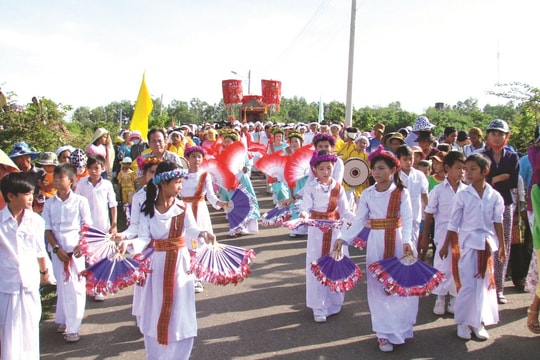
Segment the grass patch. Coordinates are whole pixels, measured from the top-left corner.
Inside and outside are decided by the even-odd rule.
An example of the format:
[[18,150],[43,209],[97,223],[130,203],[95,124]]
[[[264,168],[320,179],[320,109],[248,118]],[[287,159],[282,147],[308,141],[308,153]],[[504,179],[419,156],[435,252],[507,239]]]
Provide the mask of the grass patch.
[[41,291],[42,315],[41,320],[46,320],[51,319],[54,315],[54,308],[56,301],[57,296],[56,295],[56,286],[52,285],[44,285]]

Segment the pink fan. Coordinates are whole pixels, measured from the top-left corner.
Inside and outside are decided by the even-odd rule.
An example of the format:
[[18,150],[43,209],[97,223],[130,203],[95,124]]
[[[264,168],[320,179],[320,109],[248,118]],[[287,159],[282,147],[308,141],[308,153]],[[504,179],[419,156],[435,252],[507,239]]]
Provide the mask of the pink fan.
[[256,253],[250,249],[246,249],[230,245],[218,243],[213,244],[209,244],[196,252],[191,250],[191,266],[188,273],[193,273],[198,278],[204,281],[217,285],[237,284],[246,278],[250,273],[249,266]]
[[246,154],[246,149],[240,141],[236,141],[225,148],[221,152],[221,153],[216,155],[216,159],[221,163],[222,163],[234,174],[241,170],[245,164]]
[[388,294],[396,294],[400,296],[427,296],[445,279],[445,275],[433,267],[409,255],[401,258],[392,257],[375,262],[368,266],[369,270]]
[[256,162],[255,166],[262,172],[266,175],[275,178],[280,179],[284,179],[284,173],[285,167],[288,161],[289,160],[287,156],[283,156],[283,152],[278,152],[273,154],[265,155],[262,158]]
[[268,227],[269,226],[281,226],[285,220],[286,221],[291,218],[291,211],[290,207],[286,206],[280,207],[281,206],[276,206],[262,216],[262,226]]
[[111,234],[102,231],[85,224],[81,229],[80,233],[81,237],[79,241],[79,248],[82,254],[87,256],[86,263],[93,264],[116,253],[116,243],[111,238]]
[[248,151],[253,152],[258,152],[264,155],[265,154],[267,153],[267,147],[263,144],[255,142],[250,142],[248,145]]
[[343,223],[343,219],[336,220],[316,219],[305,219],[299,218],[297,219],[290,220],[283,222],[283,226],[289,227],[290,231],[295,229],[302,225],[312,226],[317,228],[324,232],[330,229],[337,229],[342,227]]
[[90,266],[81,272],[81,276],[86,277],[86,291],[88,295],[92,296],[96,294],[100,294],[104,295],[117,293],[120,290],[138,282],[140,278],[144,278],[145,274],[139,269],[139,263],[133,259],[121,255],[118,253],[110,257],[106,257]]
[[288,161],[285,167],[284,176],[286,181],[291,189],[294,189],[296,182],[309,174],[310,169],[310,165],[309,163],[313,154],[313,148],[311,144],[303,147],[295,151],[292,155],[288,157]]
[[360,268],[350,258],[339,253],[332,252],[332,254],[328,254],[323,256],[316,261],[313,261],[311,265],[311,270],[321,284],[330,287],[331,291],[336,292],[342,292],[351,290],[358,282],[362,275]]
[[223,188],[227,190],[231,190],[236,188],[238,184],[238,181],[233,173],[229,169],[226,164],[215,159],[205,159],[201,167],[204,170],[208,172],[212,175],[213,181]]

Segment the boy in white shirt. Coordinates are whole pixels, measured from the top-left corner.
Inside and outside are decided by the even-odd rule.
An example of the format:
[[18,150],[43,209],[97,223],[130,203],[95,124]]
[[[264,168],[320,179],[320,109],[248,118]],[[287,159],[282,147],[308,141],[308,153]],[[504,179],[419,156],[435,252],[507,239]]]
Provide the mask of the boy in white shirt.
[[45,261],[46,254],[43,241],[44,223],[42,218],[32,211],[34,186],[25,173],[9,173],[3,178],[0,185],[3,196],[7,204],[0,212],[0,253],[2,257],[0,264],[0,317],[0,359],[39,359],[39,323],[41,315],[41,302],[39,290],[40,278],[38,271],[41,275],[41,282],[46,282],[48,278],[48,272]]
[[466,177],[470,185],[456,195],[449,223],[445,242],[439,252],[440,257],[444,259],[448,256],[450,242],[454,235],[458,237],[460,256],[458,263],[458,276],[454,278],[458,292],[455,304],[455,321],[458,325],[457,330],[457,336],[465,341],[471,339],[471,329],[478,340],[486,340],[490,337],[483,325],[496,324],[499,320],[495,281],[493,271],[493,253],[498,249],[499,261],[503,262],[506,256],[505,252],[502,219],[503,221],[504,203],[502,196],[490,185],[485,181],[490,169],[490,160],[482,154],[471,154],[466,161]]
[[[427,207],[425,209],[425,218],[424,227],[420,243],[418,248],[419,254],[419,258],[424,259],[427,252],[429,242],[430,228],[435,219],[435,224],[434,241],[436,249],[440,249],[445,240],[448,224],[454,203],[456,194],[466,188],[466,184],[462,183],[466,157],[460,151],[450,151],[444,158],[443,166],[447,175],[443,183],[436,185],[430,193]],[[446,275],[446,278],[433,292],[437,297],[433,311],[435,315],[444,315],[446,311],[452,314],[454,313],[454,305],[457,292],[452,272],[452,255],[443,259],[436,254],[433,254],[433,262],[435,267]],[[454,251],[459,251],[459,247],[456,238],[453,244],[450,245]],[[446,295],[450,293],[450,300],[446,308]]]
[[[114,191],[112,183],[108,179],[103,179],[101,175],[105,169],[105,159],[100,155],[93,154],[88,156],[87,162],[88,176],[80,181],[75,191],[76,193],[85,197],[88,201],[93,224],[93,227],[102,231],[114,234],[117,232],[117,204],[116,195]],[[95,301],[104,301],[105,297],[101,294],[95,294]]]
[[412,228],[412,234],[413,248],[417,248],[420,227],[420,223],[422,220],[423,209],[427,206],[428,200],[428,182],[426,176],[420,171],[413,167],[414,159],[413,150],[407,145],[402,145],[396,149],[396,157],[399,159],[401,168],[400,177],[409,191],[411,200],[413,221]]
[[58,194],[46,200],[42,216],[45,221],[45,236],[52,249],[53,254],[52,258],[53,270],[57,280],[57,298],[55,322],[60,324],[57,330],[60,333],[65,333],[64,338],[66,342],[79,342],[79,331],[84,313],[86,299],[85,278],[79,277],[79,273],[85,269],[85,259],[78,251],[79,234],[81,227],[85,224],[92,225],[92,220],[90,216],[90,211],[87,199],[74,193],[71,188],[76,178],[76,168],[70,164],[61,164],[54,169],[53,182]]

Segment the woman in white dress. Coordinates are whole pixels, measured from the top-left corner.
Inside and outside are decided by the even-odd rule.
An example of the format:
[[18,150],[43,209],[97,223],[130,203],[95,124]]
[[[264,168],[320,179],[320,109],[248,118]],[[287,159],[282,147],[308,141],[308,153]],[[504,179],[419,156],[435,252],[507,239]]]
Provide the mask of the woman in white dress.
[[[340,250],[343,243],[351,244],[359,232],[366,226],[371,227],[367,242],[366,259],[366,267],[377,261],[394,256],[399,258],[413,253],[411,233],[412,229],[412,211],[410,197],[399,176],[399,161],[390,153],[382,151],[371,160],[371,171],[376,183],[362,192],[358,203],[356,216],[351,227],[342,234],[341,238],[336,241],[335,250]],[[388,295],[374,277],[367,275],[367,282],[368,302],[370,310],[373,330],[376,334],[380,350],[384,352],[393,351],[393,345],[405,343],[405,339],[413,337],[413,327],[415,323],[418,309],[418,297],[414,296],[406,297],[395,295]]]
[[139,226],[139,237],[133,241],[135,248],[142,249],[153,240],[154,251],[150,257],[150,273],[147,278],[141,296],[142,307],[139,316],[139,326],[144,338],[147,359],[189,359],[194,338],[197,334],[197,327],[195,305],[194,276],[187,273],[190,266],[190,257],[188,249],[192,248],[191,239],[197,239],[198,246],[215,241],[215,237],[212,233],[199,228],[190,208],[177,197],[182,189],[182,181],[187,172],[178,165],[170,161],[164,161],[158,165],[153,180],[147,184],[146,199],[143,205]]
[[[315,179],[307,182],[304,188],[303,200],[300,206],[299,218],[305,218],[331,220],[337,220],[341,217],[350,220],[354,219],[354,214],[350,212],[344,189],[341,185],[332,178],[335,164],[338,156],[322,151],[313,155],[310,164],[315,175]],[[324,232],[317,227],[309,226],[308,231],[306,255],[306,305],[313,310],[314,321],[319,323],[326,322],[326,317],[339,313],[344,300],[344,293],[332,292],[329,287],[322,285],[311,271],[311,263],[328,254],[332,248],[333,242],[339,237],[340,231],[331,229]],[[345,255],[349,254],[345,248]]]

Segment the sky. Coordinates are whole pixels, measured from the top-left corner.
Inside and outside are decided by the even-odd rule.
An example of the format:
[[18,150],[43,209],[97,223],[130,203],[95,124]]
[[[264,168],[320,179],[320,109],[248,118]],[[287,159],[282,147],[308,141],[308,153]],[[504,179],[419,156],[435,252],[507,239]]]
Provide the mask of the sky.
[[[248,93],[248,72],[252,94],[261,95],[260,79],[281,80],[283,97],[303,97],[309,102],[346,101],[352,0],[153,0],[77,0],[0,0],[0,86],[3,92],[14,92],[20,104],[29,103],[32,96],[45,97],[63,105],[96,107],[123,100],[135,102],[144,71],[149,92],[167,104],[172,100],[189,101],[194,97],[214,105],[222,99],[221,81],[227,79],[244,79],[244,94]],[[538,32],[537,28],[540,0],[357,0],[352,102],[354,107],[383,106],[398,100],[404,110],[420,113],[437,102],[453,105],[469,98],[476,98],[481,106],[507,103],[505,99],[486,94],[498,83],[521,82],[540,87]]]

